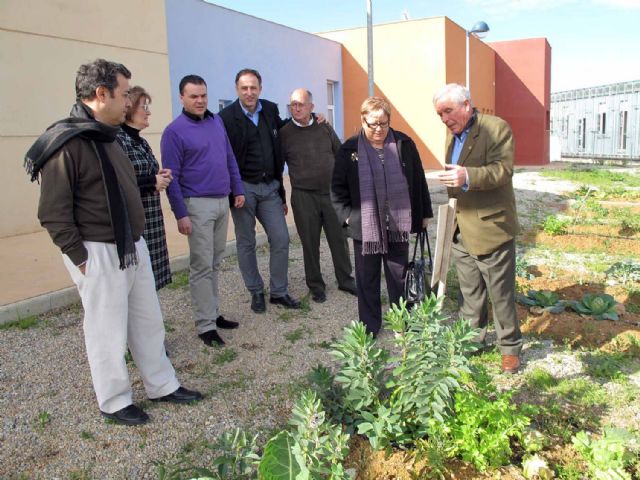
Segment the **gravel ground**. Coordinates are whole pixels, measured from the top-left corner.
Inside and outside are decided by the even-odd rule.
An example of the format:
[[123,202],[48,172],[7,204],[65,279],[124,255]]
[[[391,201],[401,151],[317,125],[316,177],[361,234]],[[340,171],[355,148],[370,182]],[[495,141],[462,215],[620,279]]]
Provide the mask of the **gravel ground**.
[[[356,298],[337,290],[327,245],[322,243],[322,270],[328,285],[328,301],[323,304],[312,303],[307,310],[296,312],[270,305],[266,314],[254,314],[250,308],[250,298],[243,285],[235,257],[225,258],[220,275],[221,309],[226,318],[241,322],[237,330],[220,332],[228,345],[223,349],[209,349],[197,338],[190,314],[188,288],[162,289],[160,297],[167,327],[167,346],[181,383],[206,394],[205,400],[195,405],[180,406],[147,402],[137,371],[132,364],[130,370],[135,402],[141,402],[152,418],[148,425],[132,428],[107,423],[99,414],[93,391],[83,343],[81,307],[77,306],[42,316],[38,325],[25,330],[11,329],[0,331],[0,479],[27,478],[55,479],[60,478],[131,479],[156,478],[155,461],[170,462],[196,442],[202,440],[214,441],[223,431],[238,427],[253,431],[267,432],[281,426],[287,418],[301,379],[317,363],[330,363],[327,346],[357,314]],[[515,175],[522,220],[534,219],[540,201],[557,206],[557,192],[567,189],[565,185],[526,171]],[[555,349],[549,342],[537,342],[535,348],[525,348],[524,357],[528,370],[539,365],[554,369],[554,376],[581,375],[582,367],[573,354]],[[300,242],[292,237],[289,265],[290,294],[299,298],[307,295]],[[258,258],[264,278],[268,279],[268,253],[263,247]],[[431,187],[434,205],[447,201],[444,188]],[[391,340],[389,333],[381,335],[381,342],[388,344]],[[638,415],[637,410],[626,415]]]

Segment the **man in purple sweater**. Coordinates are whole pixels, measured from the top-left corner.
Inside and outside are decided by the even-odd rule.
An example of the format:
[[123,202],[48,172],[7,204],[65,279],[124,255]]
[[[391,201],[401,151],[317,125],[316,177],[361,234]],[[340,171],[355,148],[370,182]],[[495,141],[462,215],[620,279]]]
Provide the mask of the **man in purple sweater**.
[[217,328],[237,329],[238,323],[224,319],[219,310],[218,287],[218,268],[226,247],[229,206],[228,195],[233,192],[235,209],[243,207],[245,199],[244,189],[234,154],[221,119],[208,110],[207,85],[203,78],[196,75],[187,75],[180,81],[179,88],[183,111],[163,132],[161,143],[162,160],[164,168],[170,168],[175,178],[166,191],[181,234],[188,236],[190,255],[190,288],[193,315],[198,335],[207,346],[225,344],[217,332]]

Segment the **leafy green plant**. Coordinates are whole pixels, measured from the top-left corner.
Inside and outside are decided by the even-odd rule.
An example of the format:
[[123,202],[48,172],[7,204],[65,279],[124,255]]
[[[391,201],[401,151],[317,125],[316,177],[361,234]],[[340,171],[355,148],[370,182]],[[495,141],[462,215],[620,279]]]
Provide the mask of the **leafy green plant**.
[[597,480],[631,480],[631,475],[625,470],[640,453],[640,437],[623,429],[611,428],[605,428],[601,437],[595,438],[583,431],[578,432],[572,439],[573,444],[586,461],[592,477]]
[[238,428],[233,431],[223,433],[215,443],[209,447],[215,452],[219,452],[221,454],[213,460],[212,466],[216,468],[217,477],[213,478],[220,479],[254,478],[257,465],[260,460],[258,453],[257,439],[258,435],[251,436]]
[[[367,334],[364,325],[354,321],[345,331],[343,339],[334,344],[332,354],[341,362],[334,381],[341,389],[331,397],[338,400],[344,413],[340,416],[350,430],[367,436],[374,449],[386,449],[395,444],[411,445],[428,435],[433,422],[442,422],[451,413],[454,392],[460,388],[459,379],[469,371],[467,354],[475,350],[472,340],[476,333],[466,321],[460,320],[451,325],[446,323],[447,317],[442,311],[443,298],[438,299],[433,295],[409,312],[403,299],[399,305],[394,305],[385,316],[385,327],[394,332],[394,342],[400,354],[392,358],[387,351],[376,346],[373,337]],[[329,381],[325,377],[324,389]]]
[[497,467],[509,463],[512,454],[511,440],[516,439],[522,441],[525,429],[530,422],[530,418],[511,403],[512,392],[498,393],[493,397],[488,397],[470,390],[460,390],[455,397],[455,415],[450,417],[447,423],[452,441],[452,454],[461,456],[463,460],[473,463],[479,470],[483,471],[490,467]]
[[542,227],[545,233],[553,236],[560,235],[565,235],[568,233],[568,229],[570,222],[569,220],[559,218],[555,215],[549,215],[543,220]]
[[605,294],[585,294],[581,300],[570,302],[569,305],[573,310],[580,314],[593,316],[597,319],[602,320],[618,320],[619,318],[615,308],[617,303],[611,295]]
[[529,272],[530,265],[524,257],[518,256],[516,259],[516,276],[527,280],[531,280],[535,278],[533,274]]
[[568,302],[560,300],[557,294],[548,290],[529,290],[526,296],[520,294],[516,295],[516,301],[526,306],[533,307],[538,307],[551,313],[560,313],[565,310]]
[[261,479],[266,480],[293,479],[292,478],[313,480],[317,479],[342,480],[350,479],[343,467],[342,463],[348,452],[348,445],[349,435],[343,432],[341,427],[325,421],[325,413],[321,403],[314,391],[305,391],[294,405],[290,425],[295,428],[291,432],[281,431],[268,442],[258,468]]
[[640,262],[629,259],[619,262],[613,264],[606,272],[608,278],[621,283],[631,283],[640,282]]

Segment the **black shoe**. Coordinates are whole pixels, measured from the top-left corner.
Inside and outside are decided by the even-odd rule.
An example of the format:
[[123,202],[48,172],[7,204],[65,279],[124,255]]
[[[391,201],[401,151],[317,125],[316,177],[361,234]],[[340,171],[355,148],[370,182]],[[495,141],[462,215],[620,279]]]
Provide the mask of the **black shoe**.
[[266,312],[266,307],[264,295],[263,293],[253,293],[252,296],[251,305],[251,309],[256,313],[262,313]]
[[225,329],[233,329],[238,328],[239,324],[238,322],[230,321],[226,320],[223,316],[219,316],[216,320],[216,325],[218,328]]
[[291,297],[291,296],[287,294],[282,297],[270,297],[270,303],[280,305],[286,308],[291,309],[299,309],[301,306],[300,302]]
[[224,340],[220,337],[216,330],[211,330],[204,333],[198,335],[201,340],[208,346],[213,346],[214,341],[218,346],[224,346],[225,344]]
[[327,300],[326,293],[323,291],[320,292],[314,293],[313,292],[311,297],[314,302],[319,303],[323,303]]
[[145,423],[149,420],[149,416],[140,408],[132,404],[113,413],[108,413],[101,411],[101,414],[105,417],[123,425],[141,425]]
[[357,290],[355,284],[346,284],[348,285],[339,286],[338,289],[354,296],[357,296]]
[[194,391],[189,390],[181,386],[177,390],[170,394],[157,398],[151,400],[155,402],[168,402],[180,404],[193,402],[202,400],[203,396],[200,392]]

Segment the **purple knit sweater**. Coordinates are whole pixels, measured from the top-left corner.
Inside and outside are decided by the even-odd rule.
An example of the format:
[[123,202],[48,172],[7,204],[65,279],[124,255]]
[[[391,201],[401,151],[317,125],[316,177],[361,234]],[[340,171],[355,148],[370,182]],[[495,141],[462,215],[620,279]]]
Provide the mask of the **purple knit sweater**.
[[174,179],[166,190],[174,214],[177,220],[189,215],[183,198],[199,197],[224,198],[232,192],[235,196],[245,194],[237,164],[222,121],[218,115],[208,116],[200,121],[193,120],[182,113],[164,129],[161,140],[162,167],[171,169]]

